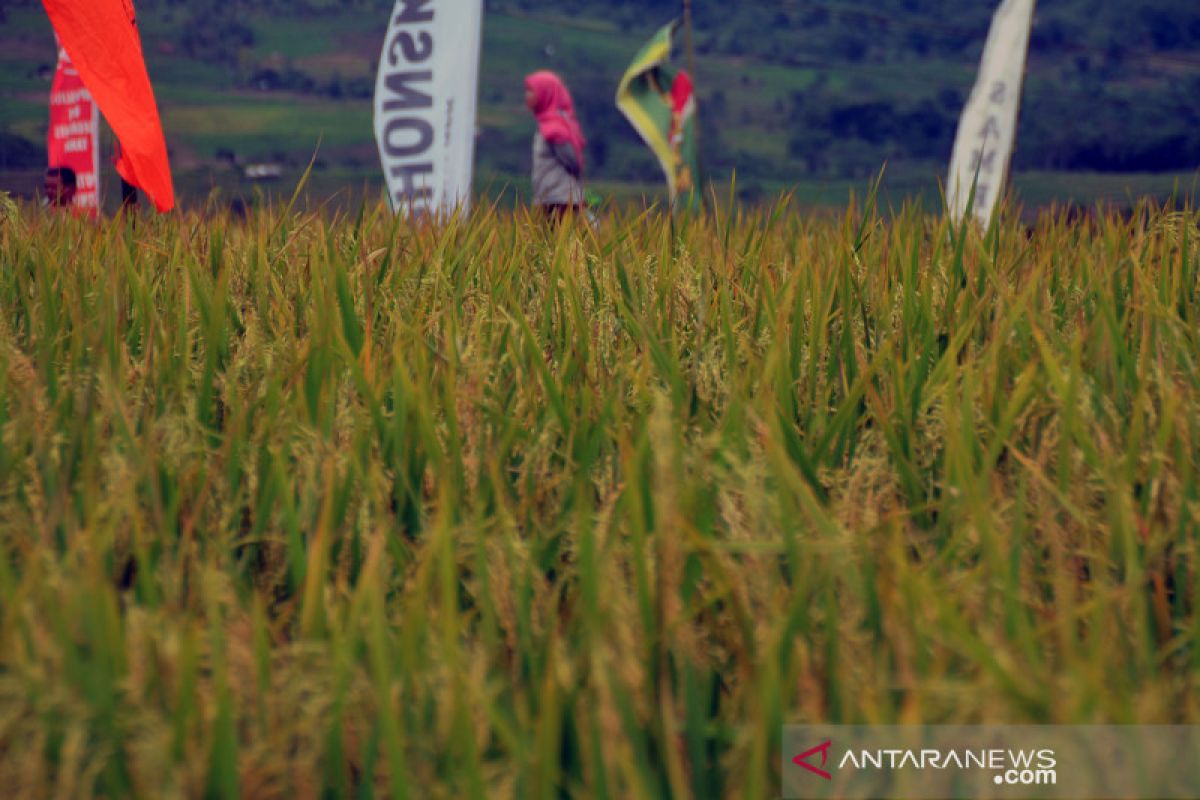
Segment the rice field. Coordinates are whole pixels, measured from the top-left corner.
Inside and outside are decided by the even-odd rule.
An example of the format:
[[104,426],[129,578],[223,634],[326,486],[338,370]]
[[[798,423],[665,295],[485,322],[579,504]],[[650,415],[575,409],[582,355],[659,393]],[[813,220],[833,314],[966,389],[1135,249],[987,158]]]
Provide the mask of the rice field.
[[375,207],[348,216],[278,207],[241,221],[202,213],[95,225],[12,204],[0,211],[0,785],[9,797],[204,798],[765,798],[779,794],[781,726],[807,722],[1200,722],[1200,369],[1200,212],[1143,206],[1131,219],[1045,214],[1028,230],[1011,213],[985,233],[910,207],[882,216],[870,199],[817,219],[787,203],[673,223],[656,211],[610,211],[598,231],[486,208],[440,225],[406,223]]

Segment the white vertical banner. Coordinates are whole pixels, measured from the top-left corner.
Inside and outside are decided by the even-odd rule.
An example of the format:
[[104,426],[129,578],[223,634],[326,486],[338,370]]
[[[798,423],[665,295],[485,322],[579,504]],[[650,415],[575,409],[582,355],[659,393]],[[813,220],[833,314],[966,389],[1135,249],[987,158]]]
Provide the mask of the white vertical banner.
[[957,131],[946,188],[950,216],[959,222],[966,213],[971,190],[975,186],[973,212],[981,224],[986,227],[1004,187],[1015,139],[1017,120],[1035,0],[1004,0],[995,14],[985,46],[976,83],[967,102]]
[[405,215],[444,214],[459,209],[468,210],[471,196],[482,23],[482,0],[397,0],[384,42],[375,91],[375,133],[392,209]]

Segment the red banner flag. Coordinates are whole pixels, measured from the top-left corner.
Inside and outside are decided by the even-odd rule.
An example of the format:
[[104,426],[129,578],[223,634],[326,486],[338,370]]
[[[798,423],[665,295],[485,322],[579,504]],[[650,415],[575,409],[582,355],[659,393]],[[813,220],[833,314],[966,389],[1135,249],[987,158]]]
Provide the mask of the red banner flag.
[[63,46],[121,144],[121,154],[116,165],[118,173],[127,181],[143,190],[161,213],[174,207],[174,192],[166,147],[156,103],[147,72],[131,0],[43,0],[43,4]]
[[76,176],[76,188],[72,206],[93,219],[99,214],[99,150],[99,114],[91,96],[63,48],[59,45],[57,68],[50,96],[50,124],[47,140],[48,167],[56,168],[69,167]]

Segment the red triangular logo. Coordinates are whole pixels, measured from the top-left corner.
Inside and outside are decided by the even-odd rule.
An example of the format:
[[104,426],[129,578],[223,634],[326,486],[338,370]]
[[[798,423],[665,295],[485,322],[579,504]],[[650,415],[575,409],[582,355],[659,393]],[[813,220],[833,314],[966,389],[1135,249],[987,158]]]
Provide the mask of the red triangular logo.
[[824,767],[828,760],[828,752],[832,744],[831,740],[828,740],[823,743],[812,748],[796,756],[792,760],[793,763],[827,780],[831,780],[831,774],[828,772],[809,763],[807,759],[819,752],[821,755],[821,766]]

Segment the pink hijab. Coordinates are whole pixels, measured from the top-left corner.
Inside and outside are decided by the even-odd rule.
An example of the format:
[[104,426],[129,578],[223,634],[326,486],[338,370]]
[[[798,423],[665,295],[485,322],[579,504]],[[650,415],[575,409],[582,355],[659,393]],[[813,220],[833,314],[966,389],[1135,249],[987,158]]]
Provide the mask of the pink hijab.
[[549,142],[568,142],[574,147],[581,167],[584,161],[584,148],[586,141],[576,117],[573,101],[567,88],[561,79],[553,72],[543,70],[528,75],[525,79],[525,87],[534,93],[533,112],[538,122],[540,133]]

